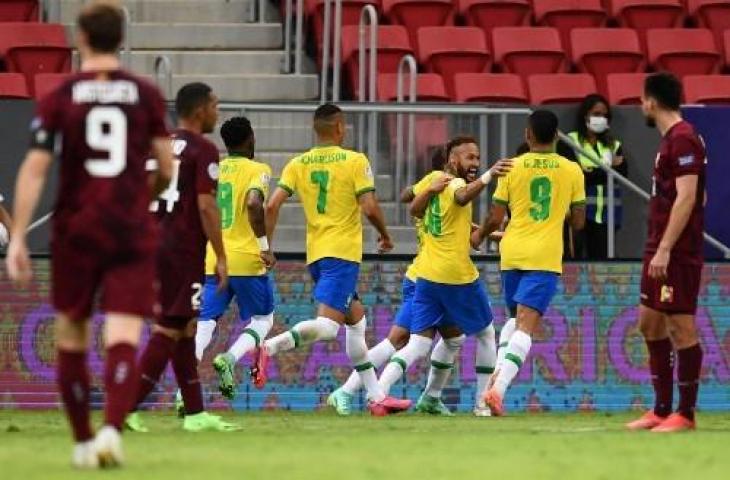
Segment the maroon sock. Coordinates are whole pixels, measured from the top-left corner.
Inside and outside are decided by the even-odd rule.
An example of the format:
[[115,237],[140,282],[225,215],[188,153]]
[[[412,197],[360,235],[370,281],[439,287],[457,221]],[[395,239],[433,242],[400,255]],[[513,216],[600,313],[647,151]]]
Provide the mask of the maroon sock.
[[655,341],[646,341],[649,352],[649,359],[652,381],[655,393],[655,400],[654,413],[661,417],[666,417],[671,413],[673,400],[673,347],[669,338]]
[[90,383],[87,365],[87,354],[83,352],[74,352],[58,350],[57,365],[57,382],[63,403],[72,428],[74,439],[78,442],[89,441],[93,436],[90,421],[89,395]]
[[105,424],[110,425],[121,431],[125,417],[132,407],[135,398],[137,378],[136,367],[136,347],[126,343],[119,343],[107,348],[107,353],[104,376],[106,397],[105,412]]
[[140,359],[138,370],[139,371],[136,398],[133,408],[135,410],[145,399],[152,390],[156,384],[172,356],[176,343],[174,339],[161,333],[154,333],[150,338]]
[[176,378],[181,391],[185,407],[185,411],[187,415],[193,415],[204,411],[201,383],[199,379],[197,367],[197,359],[195,356],[195,338],[185,337],[178,341],[173,357],[173,366]]
[[698,344],[691,347],[683,349],[677,351],[678,363],[678,379],[679,399],[678,412],[688,419],[693,420],[696,406],[701,372],[703,353],[701,346]]

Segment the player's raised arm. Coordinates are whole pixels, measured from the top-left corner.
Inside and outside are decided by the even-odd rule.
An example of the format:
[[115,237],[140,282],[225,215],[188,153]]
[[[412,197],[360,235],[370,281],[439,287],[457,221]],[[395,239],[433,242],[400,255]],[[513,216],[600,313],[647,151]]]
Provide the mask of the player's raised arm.
[[429,203],[432,197],[439,194],[444,191],[449,184],[454,178],[451,174],[444,174],[435,178],[429,186],[418,193],[411,203],[409,208],[411,216],[418,218],[423,218]]
[[513,164],[512,159],[501,159],[496,162],[489,170],[480,176],[478,180],[472,182],[455,192],[455,199],[456,203],[462,206],[466,205],[476,198],[493,179],[507,175],[511,169]]

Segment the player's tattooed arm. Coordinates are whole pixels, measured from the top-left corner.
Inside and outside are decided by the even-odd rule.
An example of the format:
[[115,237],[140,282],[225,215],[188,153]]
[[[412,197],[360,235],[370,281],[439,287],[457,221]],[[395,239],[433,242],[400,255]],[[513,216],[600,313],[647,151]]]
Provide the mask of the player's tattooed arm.
[[471,244],[474,249],[478,250],[485,239],[500,228],[504,221],[508,209],[502,203],[492,203],[489,214],[484,220],[479,228],[472,233],[471,240]]
[[439,194],[445,190],[454,177],[449,174],[443,174],[433,180],[431,184],[416,196],[412,201],[409,208],[411,216],[418,218],[423,218],[429,203],[432,197]]
[[403,203],[408,203],[412,202],[415,197],[414,191],[413,190],[413,186],[407,186],[401,191],[400,198],[400,202]]
[[173,164],[173,157],[172,146],[169,137],[159,137],[152,140],[152,155],[157,161],[157,169],[152,172],[149,177],[149,188],[154,199],[166,189],[167,189],[172,176]]
[[255,236],[260,241],[261,257],[267,268],[271,268],[275,265],[276,261],[268,243],[265,220],[264,205],[264,197],[261,191],[253,189],[247,193],[246,202],[246,207],[248,215],[249,223]]
[[491,181],[494,178],[501,177],[507,175],[511,169],[513,163],[511,159],[501,159],[494,164],[487,172],[483,174],[475,181],[471,182],[456,192],[454,199],[458,205],[463,206],[468,204],[478,196]]
[[378,232],[379,236],[378,241],[378,247],[379,253],[384,253],[393,249],[393,243],[387,229],[382,211],[380,205],[374,192],[370,191],[360,195],[358,199],[362,212]]
[[214,193],[199,193],[197,199],[198,207],[202,226],[206,236],[210,243],[216,255],[217,260],[215,268],[215,272],[218,279],[218,287],[219,291],[225,289],[228,283],[228,278],[227,261],[222,236],[220,211],[216,201],[216,197]]

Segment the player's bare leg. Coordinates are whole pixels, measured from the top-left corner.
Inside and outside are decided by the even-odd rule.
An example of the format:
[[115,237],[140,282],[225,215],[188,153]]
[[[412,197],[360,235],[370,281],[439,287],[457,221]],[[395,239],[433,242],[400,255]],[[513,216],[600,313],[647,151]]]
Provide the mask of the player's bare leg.
[[497,355],[496,332],[492,323],[488,327],[475,335],[476,341],[476,352],[475,367],[477,379],[477,385],[475,391],[475,404],[473,412],[475,416],[482,417],[486,417],[491,416],[491,411],[484,401],[484,395],[494,373],[497,360]]

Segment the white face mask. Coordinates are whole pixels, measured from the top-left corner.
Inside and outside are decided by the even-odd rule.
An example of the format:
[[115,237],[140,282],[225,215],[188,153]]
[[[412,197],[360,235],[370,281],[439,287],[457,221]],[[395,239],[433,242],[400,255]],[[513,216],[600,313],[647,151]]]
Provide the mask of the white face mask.
[[608,118],[601,116],[589,116],[588,118],[587,127],[589,130],[597,134],[601,134],[609,129]]

